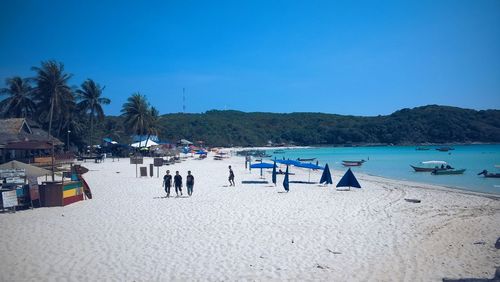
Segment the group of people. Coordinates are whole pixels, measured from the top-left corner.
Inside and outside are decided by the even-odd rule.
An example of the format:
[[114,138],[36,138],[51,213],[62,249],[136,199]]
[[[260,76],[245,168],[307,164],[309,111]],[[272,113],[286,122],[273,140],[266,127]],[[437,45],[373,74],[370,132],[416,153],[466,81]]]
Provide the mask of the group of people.
[[[175,188],[176,196],[183,196],[182,192],[183,182],[182,177],[179,173],[179,171],[176,171],[174,176],[171,175],[169,170],[167,170],[163,178],[163,186],[167,195],[166,198],[170,197],[170,192],[172,185],[172,181]],[[187,192],[190,197],[193,193],[194,181],[194,177],[191,173],[191,171],[187,171],[186,182]],[[234,177],[234,173],[230,165],[229,168],[229,178],[228,178],[230,185],[228,186],[235,186]]]
[[[175,176],[172,177],[169,170],[167,170],[165,175],[163,178],[163,186],[167,195],[166,197],[170,197],[170,192],[172,185],[172,179],[175,188],[176,196],[183,196],[182,192],[183,182],[182,177],[179,173],[179,171],[175,171]],[[187,192],[189,196],[192,196],[194,184],[194,177],[191,173],[191,171],[188,171],[188,175],[186,177],[186,182]]]

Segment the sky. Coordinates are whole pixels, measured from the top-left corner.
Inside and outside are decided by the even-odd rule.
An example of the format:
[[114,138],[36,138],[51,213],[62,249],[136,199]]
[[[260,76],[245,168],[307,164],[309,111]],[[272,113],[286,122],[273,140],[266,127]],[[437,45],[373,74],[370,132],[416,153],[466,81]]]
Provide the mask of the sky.
[[500,0],[368,1],[244,1],[71,1],[8,1],[0,1],[0,87],[5,87],[4,79],[17,75],[27,78],[34,75],[31,67],[52,59],[63,63],[67,72],[73,75],[70,84],[77,87],[89,77],[106,88],[102,94],[113,102],[104,108],[108,115],[119,115],[124,102],[132,93],[141,92],[162,114],[183,112],[183,87],[185,91],[185,112],[198,113],[213,109],[229,109],[250,112],[318,112],[364,116],[385,115],[400,109],[435,104],[475,109],[500,109]]

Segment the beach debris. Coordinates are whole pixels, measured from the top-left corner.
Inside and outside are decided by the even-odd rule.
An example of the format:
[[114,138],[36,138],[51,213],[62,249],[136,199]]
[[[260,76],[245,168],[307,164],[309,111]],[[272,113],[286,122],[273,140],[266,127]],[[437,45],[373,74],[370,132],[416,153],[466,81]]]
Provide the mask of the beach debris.
[[475,245],[483,245],[487,244],[483,241],[478,241],[473,243]]
[[294,244],[294,239],[293,240],[292,238],[291,243]]
[[327,266],[323,266],[319,264],[316,264],[316,268],[323,269],[324,270],[325,269],[329,269],[329,267]]
[[326,250],[331,253],[334,254],[343,254],[341,252],[333,251],[327,248]]
[[499,237],[496,242],[495,244],[495,248],[498,249],[500,249],[500,237]]
[[404,200],[408,202],[415,203],[421,203],[421,200],[415,199],[405,198]]
[[265,258],[262,254],[259,258],[263,259],[267,258],[266,257]]

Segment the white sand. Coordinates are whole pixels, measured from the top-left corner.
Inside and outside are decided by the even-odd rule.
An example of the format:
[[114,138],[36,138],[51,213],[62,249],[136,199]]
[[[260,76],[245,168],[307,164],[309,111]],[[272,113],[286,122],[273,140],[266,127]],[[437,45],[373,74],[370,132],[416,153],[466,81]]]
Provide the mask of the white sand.
[[[80,202],[64,207],[42,208],[9,214],[0,214],[0,281],[48,280],[53,281],[93,281],[104,280],[127,281],[206,280],[307,280],[352,281],[438,281],[445,277],[492,277],[496,266],[500,266],[500,252],[493,247],[500,234],[500,201],[480,196],[455,192],[426,185],[358,175],[362,188],[344,192],[316,185],[290,184],[291,193],[276,193],[283,190],[281,183],[276,188],[268,185],[242,185],[241,180],[259,180],[259,170],[245,171],[243,158],[235,157],[222,161],[215,161],[210,157],[205,160],[191,160],[161,169],[160,178],[142,178],[135,178],[135,166],[128,163],[128,159],[113,162],[109,159],[102,164],[85,163],[90,170],[85,176],[93,191],[94,199]],[[197,177],[193,198],[155,199],[164,195],[160,179],[167,168],[172,171],[179,170],[184,178],[188,169]],[[237,187],[227,187],[228,164],[232,164],[236,175]],[[291,180],[307,180],[307,170],[292,168],[296,174]],[[422,199],[420,204],[406,202],[404,198]],[[321,172],[312,172],[311,179],[318,181]],[[335,171],[334,182],[339,181],[340,173]],[[270,182],[270,173],[264,173]],[[146,159],[145,163],[152,163],[152,159]]]

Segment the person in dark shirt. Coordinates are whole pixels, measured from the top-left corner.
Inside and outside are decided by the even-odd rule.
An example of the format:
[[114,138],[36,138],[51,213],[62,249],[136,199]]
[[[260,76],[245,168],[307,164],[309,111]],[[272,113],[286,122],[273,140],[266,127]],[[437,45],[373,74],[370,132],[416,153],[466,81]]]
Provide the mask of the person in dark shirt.
[[188,171],[188,174],[186,178],[186,185],[189,197],[190,196],[191,196],[193,192],[194,182],[194,177],[191,173],[191,171]]
[[176,175],[174,177],[174,183],[175,187],[176,195],[179,196],[179,191],[181,196],[182,196],[182,177],[179,175],[179,171],[176,171]]
[[229,176],[228,181],[229,179],[230,186],[235,186],[234,178],[234,174],[232,169],[230,165],[229,167]]
[[165,176],[163,178],[163,185],[161,186],[165,187],[165,191],[167,195],[166,197],[169,197],[170,195],[170,190],[172,183],[172,175],[168,174],[170,173],[169,170],[167,170]]

